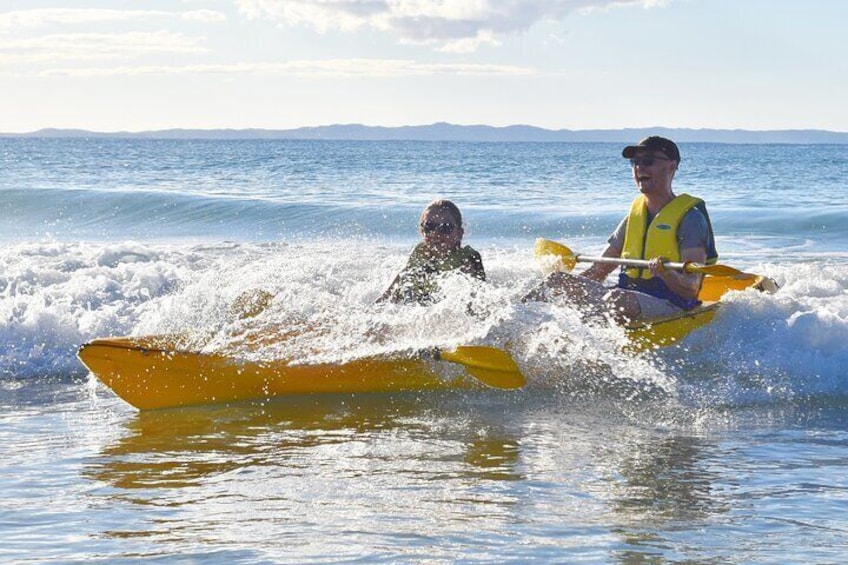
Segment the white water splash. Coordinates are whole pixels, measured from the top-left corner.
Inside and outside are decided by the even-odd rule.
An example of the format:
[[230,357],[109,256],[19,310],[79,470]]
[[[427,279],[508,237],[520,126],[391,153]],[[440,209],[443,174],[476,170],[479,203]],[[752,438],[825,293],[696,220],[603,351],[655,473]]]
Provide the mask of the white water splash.
[[[529,378],[530,386],[552,388],[566,394],[675,395],[693,402],[745,402],[848,393],[846,380],[848,324],[848,269],[843,264],[758,265],[750,269],[773,275],[782,286],[775,296],[749,292],[732,294],[712,324],[692,334],[678,346],[649,356],[623,352],[624,332],[608,325],[586,325],[572,309],[542,304],[522,304],[520,298],[540,280],[532,254],[522,248],[482,248],[489,281],[482,285],[457,276],[441,281],[445,299],[431,307],[372,304],[405,261],[409,248],[358,241],[327,240],[305,243],[190,245],[57,243],[3,245],[0,249],[0,326],[2,374],[18,378],[85,373],[75,356],[78,345],[97,337],[132,334],[187,333],[186,346],[259,360],[284,358],[299,363],[340,362],[366,356],[410,353],[424,348],[472,344],[494,345],[509,350]],[[257,315],[243,319],[236,307],[240,296],[261,289],[273,297]]]

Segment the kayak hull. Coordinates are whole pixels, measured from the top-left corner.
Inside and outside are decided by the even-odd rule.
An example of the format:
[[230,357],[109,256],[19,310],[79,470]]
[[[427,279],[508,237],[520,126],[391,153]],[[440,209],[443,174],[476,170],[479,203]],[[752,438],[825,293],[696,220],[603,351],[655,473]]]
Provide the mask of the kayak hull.
[[655,349],[671,345],[681,340],[693,331],[710,323],[719,309],[722,297],[728,292],[735,290],[753,289],[764,292],[774,292],[777,287],[772,279],[756,275],[744,275],[738,276],[709,276],[704,278],[699,296],[702,304],[694,309],[666,318],[655,319],[648,322],[631,324],[625,328],[634,350]]
[[712,302],[675,316],[651,321],[650,323],[636,324],[626,327],[627,336],[632,345],[632,349],[639,350],[655,349],[669,346],[679,341],[693,331],[710,323],[719,309],[720,302]]
[[168,345],[168,337],[157,336],[145,338],[120,337],[93,340],[80,348],[78,356],[94,375],[126,402],[141,410],[233,402],[291,395],[334,393],[378,393],[473,388],[476,382],[460,373],[452,378],[436,371],[433,361],[415,358],[364,358],[340,364],[291,364],[286,361],[250,361],[220,355],[178,350]]

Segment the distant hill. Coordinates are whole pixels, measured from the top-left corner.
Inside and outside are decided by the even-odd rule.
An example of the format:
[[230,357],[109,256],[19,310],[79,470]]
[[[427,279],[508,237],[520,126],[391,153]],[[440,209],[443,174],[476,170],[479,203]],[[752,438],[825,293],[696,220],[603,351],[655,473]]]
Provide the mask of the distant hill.
[[371,140],[375,141],[398,140],[489,142],[631,142],[652,134],[662,135],[680,142],[700,142],[754,144],[780,143],[789,144],[848,144],[848,132],[837,132],[822,130],[779,130],[757,131],[748,130],[667,128],[663,127],[597,130],[552,130],[526,125],[499,127],[480,125],[458,125],[446,123],[437,123],[429,125],[393,127],[369,126],[358,124],[332,125],[281,130],[259,129],[174,129],[139,132],[97,132],[74,129],[45,129],[25,134],[0,134],[1,138],[113,138],[136,139],[286,139],[319,140]]

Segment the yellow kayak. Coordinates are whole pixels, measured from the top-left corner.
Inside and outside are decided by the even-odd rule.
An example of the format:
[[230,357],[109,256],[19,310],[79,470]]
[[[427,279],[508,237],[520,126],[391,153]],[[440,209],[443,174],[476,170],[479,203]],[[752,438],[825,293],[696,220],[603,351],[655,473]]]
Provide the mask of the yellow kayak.
[[725,276],[705,276],[699,296],[702,302],[700,306],[672,317],[656,319],[649,322],[634,323],[626,326],[627,334],[636,350],[650,349],[668,346],[680,340],[694,330],[711,322],[721,304],[721,299],[728,291],[751,289],[767,292],[774,292],[777,286],[771,278],[756,275],[741,274]]
[[[440,351],[426,358],[420,356],[363,358],[342,363],[298,364],[285,360],[253,361],[219,354],[198,352],[181,348],[179,336],[119,337],[96,339],[82,346],[78,353],[79,358],[95,376],[127,403],[142,410],[232,402],[292,395],[331,393],[382,393],[479,388],[481,384],[504,389],[520,388],[526,383],[519,368],[508,353],[494,347],[482,346],[462,346],[450,351]],[[720,306],[720,299],[727,291],[751,288],[773,291],[771,279],[757,276],[707,276],[701,292],[702,306],[678,316],[626,328],[635,350],[641,350],[667,346],[679,340],[695,329],[709,323]],[[448,371],[439,360],[462,366],[466,371]]]
[[[427,359],[420,356],[362,358],[340,364],[293,364],[285,360],[253,361],[180,349],[177,336],[151,336],[147,337],[121,337],[97,339],[81,346],[78,357],[97,378],[129,404],[142,410],[194,405],[223,403],[291,395],[327,393],[377,393],[475,388],[483,384],[502,389],[521,388],[525,379],[508,353],[492,347],[480,346],[463,346],[451,351],[438,352]],[[437,359],[463,366],[467,372],[445,374]]]

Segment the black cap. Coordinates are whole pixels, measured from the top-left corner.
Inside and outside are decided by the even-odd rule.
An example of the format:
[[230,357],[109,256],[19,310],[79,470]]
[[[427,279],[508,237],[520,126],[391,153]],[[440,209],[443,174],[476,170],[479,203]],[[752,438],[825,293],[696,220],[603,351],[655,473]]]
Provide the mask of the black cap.
[[626,146],[622,152],[622,156],[629,159],[639,150],[659,151],[665,154],[669,159],[680,162],[680,154],[677,145],[671,140],[658,136],[650,136],[641,140],[635,145]]

